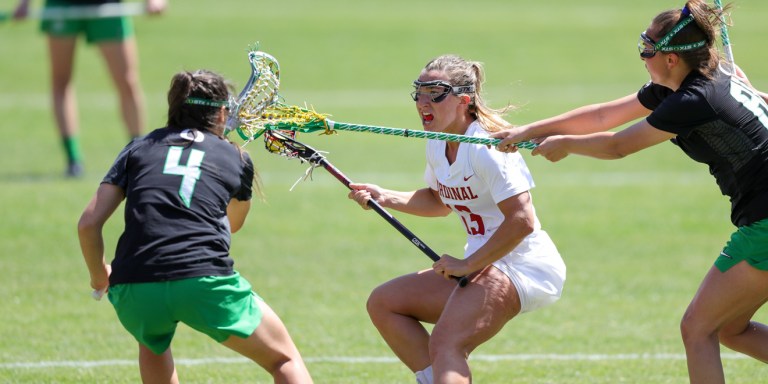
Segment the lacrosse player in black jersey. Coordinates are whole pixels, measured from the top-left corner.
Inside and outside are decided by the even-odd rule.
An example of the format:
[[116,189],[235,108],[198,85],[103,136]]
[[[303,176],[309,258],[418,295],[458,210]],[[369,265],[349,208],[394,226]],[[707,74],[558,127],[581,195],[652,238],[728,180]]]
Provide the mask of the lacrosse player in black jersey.
[[[662,142],[671,141],[693,160],[706,164],[720,189],[731,200],[731,221],[737,228],[705,277],[682,319],[681,330],[687,356],[689,376],[692,383],[725,383],[718,343],[768,363],[768,326],[750,320],[768,298],[768,112],[767,95],[754,89],[740,70],[721,60],[716,45],[718,31],[722,25],[722,8],[709,6],[702,0],[690,0],[681,8],[659,13],[641,34],[638,48],[651,80],[637,92],[613,101],[582,107],[560,115],[498,133],[494,137],[504,139],[496,149],[514,152],[514,142],[536,138],[541,143],[532,153],[557,162],[571,153],[603,159],[619,159]],[[638,119],[642,119],[617,133],[609,130]]]
[[[133,141],[122,150],[83,213],[78,225],[81,247],[90,275],[92,288],[98,292],[108,291],[108,297],[125,329],[139,342],[139,363],[142,381],[157,383],[178,383],[170,345],[178,322],[184,323],[259,364],[281,383],[312,383],[311,378],[299,353],[283,323],[267,304],[253,292],[250,284],[235,271],[229,253],[231,234],[240,229],[249,211],[255,177],[254,167],[248,154],[222,136],[228,112],[228,85],[222,77],[210,71],[180,72],[173,77],[168,95],[168,125]],[[125,229],[118,242],[115,257],[110,266],[105,260],[102,227],[125,199]]]

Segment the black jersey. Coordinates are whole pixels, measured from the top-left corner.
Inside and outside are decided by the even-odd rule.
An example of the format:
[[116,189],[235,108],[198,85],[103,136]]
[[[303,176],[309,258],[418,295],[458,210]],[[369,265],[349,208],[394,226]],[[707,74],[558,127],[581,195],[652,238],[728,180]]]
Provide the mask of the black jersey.
[[125,192],[125,228],[118,242],[109,284],[152,282],[202,276],[225,276],[233,273],[233,260],[229,257],[230,229],[226,211],[229,201],[233,198],[243,201],[251,199],[254,170],[252,162],[247,153],[238,151],[232,144],[210,133],[187,129],[162,128],[132,142],[123,149],[102,182],[120,186]]
[[678,135],[672,141],[694,160],[708,165],[710,173],[714,176],[722,193],[731,199],[731,220],[735,226],[743,226],[768,217],[768,106],[762,98],[748,86],[736,78],[719,71],[712,80],[694,71],[686,77],[677,92],[653,83],[646,84],[638,93],[638,100],[647,108],[654,111],[646,118],[652,127]]

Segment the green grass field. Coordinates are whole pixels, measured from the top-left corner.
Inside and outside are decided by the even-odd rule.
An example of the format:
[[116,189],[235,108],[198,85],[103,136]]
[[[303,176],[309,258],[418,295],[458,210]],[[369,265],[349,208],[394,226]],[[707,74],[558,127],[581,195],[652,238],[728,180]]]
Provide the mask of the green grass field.
[[[138,17],[136,25],[150,126],[159,128],[165,120],[165,95],[171,76],[179,70],[205,68],[220,72],[241,86],[247,78],[246,46],[255,42],[281,61],[283,97],[292,104],[308,103],[339,121],[420,129],[409,93],[411,83],[428,59],[446,52],[485,62],[487,98],[493,106],[520,105],[508,118],[518,125],[581,105],[634,93],[649,78],[636,51],[636,38],[658,11],[683,5],[676,1],[621,2],[605,0],[563,1],[456,0],[367,2],[350,0],[261,2],[184,0],[171,2],[168,14],[158,18]],[[564,298],[554,306],[513,319],[499,335],[476,351],[471,362],[476,383],[686,383],[687,374],[678,325],[683,311],[732,229],[727,205],[704,166],[693,163],[668,143],[615,163],[572,157],[556,164],[525,154],[538,186],[533,192],[539,218],[558,245],[569,269]],[[3,245],[0,324],[0,383],[134,383],[139,381],[136,342],[122,329],[109,303],[91,301],[87,274],[76,239],[76,220],[126,139],[106,69],[95,49],[80,45],[75,73],[87,174],[80,180],[63,179],[64,159],[50,113],[45,42],[34,22],[0,24],[0,108],[4,137],[0,144],[0,241]],[[236,266],[286,322],[317,383],[414,383],[413,375],[395,359],[366,317],[365,301],[371,289],[386,279],[431,265],[428,259],[373,212],[365,211],[346,198],[346,189],[323,170],[288,192],[307,166],[269,154],[257,142],[248,147],[264,180],[267,202],[255,204],[244,229],[232,238]],[[300,139],[329,153],[328,158],[350,178],[394,188],[422,188],[424,141],[363,133],[340,133],[332,137],[305,135]],[[187,383],[268,383],[271,378],[254,364],[181,325],[173,344],[181,380]],[[764,52],[768,4],[758,0],[737,1],[730,32],[736,59],[759,89],[768,89]],[[457,218],[428,219],[396,215],[438,253],[461,254],[464,236]],[[729,383],[761,383],[768,377],[765,365],[723,349]],[[117,212],[106,230],[107,248],[112,251],[123,225]],[[765,309],[756,318],[768,322]],[[3,1],[3,11],[17,2]]]

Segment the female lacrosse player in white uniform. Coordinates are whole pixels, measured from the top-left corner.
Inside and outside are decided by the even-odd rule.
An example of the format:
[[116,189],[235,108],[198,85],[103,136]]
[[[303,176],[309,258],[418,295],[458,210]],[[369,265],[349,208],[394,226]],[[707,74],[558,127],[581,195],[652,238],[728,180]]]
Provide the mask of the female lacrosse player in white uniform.
[[[731,202],[731,221],[737,228],[704,279],[680,322],[691,383],[725,383],[718,343],[768,363],[768,326],[750,320],[768,297],[768,107],[766,95],[753,89],[739,70],[736,77],[720,66],[716,44],[720,23],[719,12],[701,0],[687,1],[683,8],[666,11],[656,16],[639,40],[640,55],[652,79],[637,92],[614,101],[583,107],[567,113],[497,134],[503,141],[498,145],[500,150],[513,150],[513,142],[546,137],[532,153],[556,162],[571,153],[603,159],[617,159],[669,140],[694,160],[707,164],[721,191]],[[620,132],[607,132],[611,129],[643,118]]]
[[[180,72],[173,77],[168,96],[168,125],[130,143],[119,155],[82,215],[78,227],[81,247],[91,278],[91,287],[98,291],[108,290],[108,297],[125,329],[139,342],[139,362],[142,381],[156,383],[178,383],[170,346],[178,322],[184,323],[259,364],[274,377],[275,382],[303,384],[313,382],[299,353],[280,318],[253,292],[250,284],[234,270],[229,252],[231,235],[242,227],[249,210],[254,180],[254,168],[250,157],[222,135],[227,114],[228,89],[223,77],[208,71]],[[103,225],[125,199],[125,229],[118,242],[115,257],[110,266],[104,256]]]
[[[463,257],[444,255],[430,269],[396,278],[377,287],[370,296],[367,306],[371,320],[390,347],[402,362],[415,373],[418,383],[470,383],[471,376],[467,358],[473,350],[499,332],[508,321],[519,314],[549,305],[560,298],[565,278],[565,266],[553,242],[542,229],[533,206],[530,190],[534,185],[530,172],[520,154],[506,154],[481,145],[430,140],[427,145],[426,188],[408,192],[388,190],[372,184],[352,184],[349,196],[365,208],[370,198],[385,207],[420,216],[444,216],[455,211],[466,230],[467,242]],[[481,64],[453,55],[444,55],[431,60],[414,83],[415,89],[412,95],[425,130],[482,137],[509,126],[501,117],[501,112],[486,107],[480,93],[484,77]],[[459,288],[452,276],[469,276],[470,282],[465,288]],[[421,322],[435,324],[431,336]]]

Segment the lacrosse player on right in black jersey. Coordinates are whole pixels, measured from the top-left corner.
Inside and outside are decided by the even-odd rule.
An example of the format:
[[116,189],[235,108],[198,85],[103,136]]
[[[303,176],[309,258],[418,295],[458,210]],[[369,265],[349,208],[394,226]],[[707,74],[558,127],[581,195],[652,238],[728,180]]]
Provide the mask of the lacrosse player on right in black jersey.
[[[721,191],[731,201],[731,221],[737,228],[707,274],[683,316],[681,327],[691,383],[725,383],[719,343],[764,362],[768,362],[768,326],[752,321],[755,312],[768,300],[768,112],[767,95],[754,89],[741,71],[730,63],[722,62],[716,46],[718,30],[723,31],[723,8],[709,6],[702,0],[690,0],[684,7],[659,13],[641,34],[638,44],[641,58],[652,79],[637,92],[610,102],[585,106],[557,116],[497,133],[493,137],[505,139],[496,147],[502,151],[515,151],[515,142],[532,139],[540,142],[532,155],[541,155],[552,161],[559,161],[571,153],[603,159],[619,159],[660,143],[671,141],[693,160],[707,164]],[[639,119],[621,132],[609,130]]]

